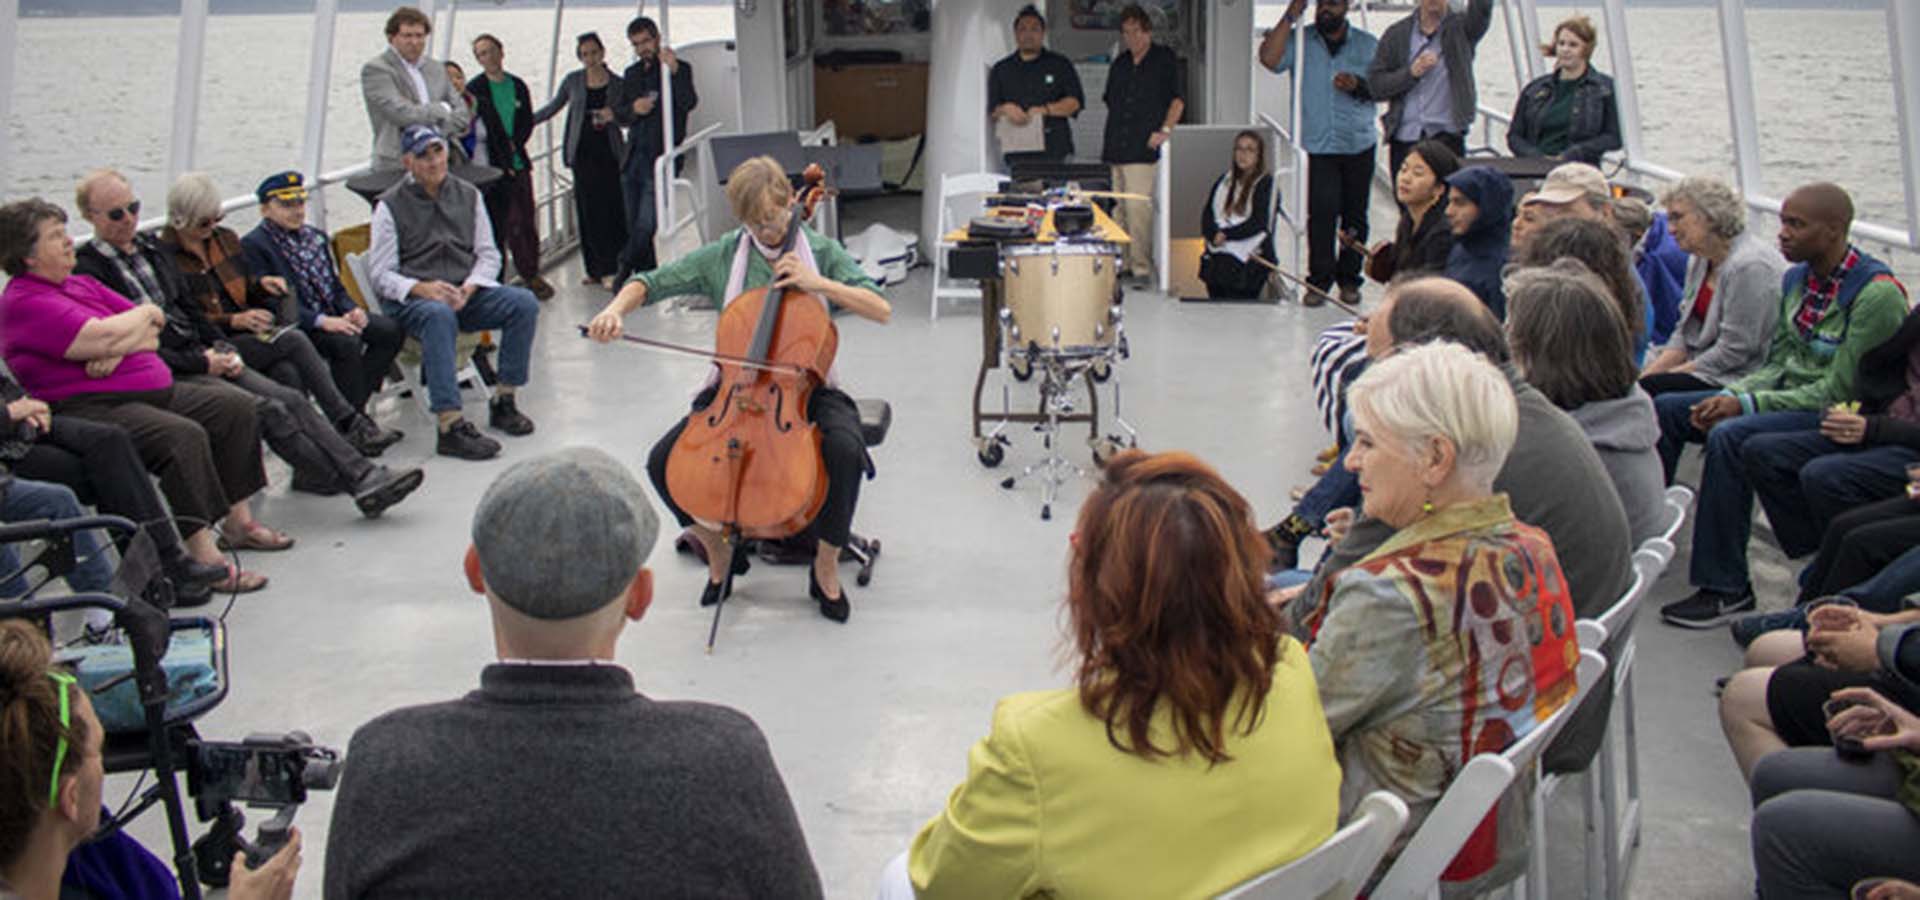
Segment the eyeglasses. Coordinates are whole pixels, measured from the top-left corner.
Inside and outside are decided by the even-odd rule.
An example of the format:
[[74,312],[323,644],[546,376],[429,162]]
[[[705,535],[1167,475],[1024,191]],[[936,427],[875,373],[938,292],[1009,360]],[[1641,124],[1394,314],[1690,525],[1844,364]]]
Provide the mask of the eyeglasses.
[[289,208],[304,207],[308,201],[307,195],[301,193],[301,195],[286,197],[277,197],[273,198],[273,202],[277,205]]
[[64,672],[49,670],[47,675],[55,683],[59,698],[59,718],[62,730],[58,741],[50,778],[49,797],[49,807],[57,803],[60,774],[69,746],[66,735],[71,726],[71,705],[70,694],[77,686],[77,678]]
[[219,224],[224,220],[224,215],[216,216],[199,219],[195,224],[195,229],[207,229]]
[[137,218],[141,210],[142,202],[137,199],[131,202],[124,207],[117,207],[103,211],[109,220],[117,222],[129,216]]

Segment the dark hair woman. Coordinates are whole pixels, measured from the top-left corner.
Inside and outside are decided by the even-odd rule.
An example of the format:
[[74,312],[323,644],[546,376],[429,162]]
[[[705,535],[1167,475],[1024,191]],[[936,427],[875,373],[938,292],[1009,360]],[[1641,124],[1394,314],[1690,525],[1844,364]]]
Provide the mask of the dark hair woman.
[[1270,262],[1274,255],[1271,238],[1272,176],[1267,170],[1266,143],[1257,131],[1245,130],[1236,135],[1230,168],[1216,179],[1202,212],[1202,228],[1206,243],[1198,272],[1212,298],[1250,299],[1258,297],[1267,280],[1268,267],[1250,258],[1256,254]]
[[606,49],[596,31],[579,34],[575,52],[583,67],[566,75],[551,100],[533,113],[533,121],[537,126],[565,109],[563,159],[574,175],[576,215],[582,231],[581,244],[585,277],[583,281],[613,288],[612,280],[619,268],[619,255],[628,238],[626,215],[620,181],[621,167],[627,151],[622,131],[614,121],[614,110],[621,108],[623,80],[606,64]]
[[1402,212],[1393,241],[1376,244],[1369,254],[1368,276],[1384,285],[1398,275],[1422,272],[1442,273],[1453,245],[1453,237],[1446,214],[1449,187],[1445,181],[1462,166],[1459,157],[1443,143],[1428,139],[1417,144],[1410,151],[1394,180],[1394,194]]
[[1254,528],[1248,503],[1211,469],[1187,454],[1117,454],[1081,513],[1072,542],[1066,609],[1076,687],[1014,695],[999,702],[991,733],[971,750],[968,777],[915,839],[906,864],[915,897],[1212,895],[1309,851],[1333,832],[1339,776],[1305,651],[1282,633],[1264,598],[1265,542]]

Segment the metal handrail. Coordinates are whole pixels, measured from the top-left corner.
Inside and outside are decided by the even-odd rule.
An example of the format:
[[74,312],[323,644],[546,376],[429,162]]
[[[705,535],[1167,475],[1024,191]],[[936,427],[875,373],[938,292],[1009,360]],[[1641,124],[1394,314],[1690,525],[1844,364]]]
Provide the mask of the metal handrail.
[[[689,191],[694,201],[694,210],[685,217],[675,218],[673,197],[676,185],[686,180],[668,177],[674,162],[691,154],[707,143],[712,135],[721,129],[723,123],[715,122],[700,130],[656,159],[654,173],[656,216],[656,234],[670,237],[678,234],[688,226],[695,223],[706,214],[701,191]],[[659,223],[670,223],[668,227],[659,227]]]

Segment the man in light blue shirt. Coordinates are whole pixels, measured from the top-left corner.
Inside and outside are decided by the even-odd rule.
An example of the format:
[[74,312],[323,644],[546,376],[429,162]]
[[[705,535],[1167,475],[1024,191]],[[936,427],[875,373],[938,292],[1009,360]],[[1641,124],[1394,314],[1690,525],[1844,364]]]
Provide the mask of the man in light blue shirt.
[[[1368,214],[1377,140],[1373,122],[1374,104],[1364,75],[1376,52],[1377,38],[1347,22],[1348,0],[1317,0],[1313,24],[1300,30],[1306,50],[1301,65],[1301,139],[1309,158],[1308,214],[1309,284],[1322,291],[1330,291],[1337,280],[1343,302],[1359,303],[1363,258],[1359,251],[1339,248],[1335,233],[1343,231],[1363,246],[1368,236]],[[1307,0],[1292,0],[1277,26],[1268,32],[1259,49],[1260,63],[1277,74],[1291,75],[1295,65],[1292,34]],[[1303,300],[1308,305],[1319,305],[1320,298],[1310,293]]]

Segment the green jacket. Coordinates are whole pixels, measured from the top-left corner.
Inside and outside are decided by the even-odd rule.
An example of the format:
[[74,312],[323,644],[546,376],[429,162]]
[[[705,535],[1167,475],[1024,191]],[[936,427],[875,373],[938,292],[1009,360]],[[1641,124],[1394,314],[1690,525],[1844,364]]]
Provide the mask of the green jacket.
[[1824,409],[1838,402],[1854,399],[1859,357],[1895,334],[1907,312],[1906,292],[1883,263],[1864,254],[1817,326],[1811,340],[1803,339],[1794,325],[1807,280],[1807,264],[1794,265],[1784,275],[1780,310],[1765,364],[1725,389],[1740,400],[1745,413]]

